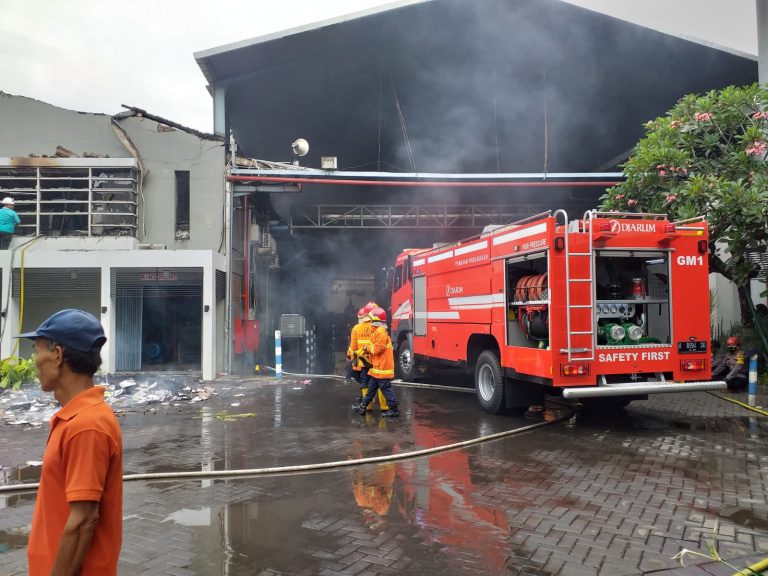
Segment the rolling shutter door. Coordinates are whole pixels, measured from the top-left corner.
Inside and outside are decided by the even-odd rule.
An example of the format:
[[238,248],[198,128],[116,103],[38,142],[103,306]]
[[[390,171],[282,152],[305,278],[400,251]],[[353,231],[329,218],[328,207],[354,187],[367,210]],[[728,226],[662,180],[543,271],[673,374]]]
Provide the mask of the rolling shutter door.
[[[26,297],[44,297],[83,296],[98,296],[100,292],[101,268],[27,268],[24,272],[24,291]],[[13,272],[13,279],[12,294],[14,298],[19,298],[21,294],[21,271],[18,267]]]

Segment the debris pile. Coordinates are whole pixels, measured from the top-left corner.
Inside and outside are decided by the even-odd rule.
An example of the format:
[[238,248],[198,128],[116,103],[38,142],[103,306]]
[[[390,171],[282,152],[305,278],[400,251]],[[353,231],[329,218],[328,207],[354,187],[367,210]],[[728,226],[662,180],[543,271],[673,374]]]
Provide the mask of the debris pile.
[[[172,405],[183,402],[200,402],[208,399],[217,394],[212,387],[205,386],[197,379],[193,379],[187,376],[178,377],[164,376],[146,376],[124,379],[120,381],[111,382],[109,377],[101,377],[97,385],[105,387],[105,398],[117,414],[138,410],[150,404]],[[0,390],[0,421],[13,425],[41,426],[49,421],[52,415],[61,408],[52,394],[42,392],[37,383],[31,383],[18,390]]]

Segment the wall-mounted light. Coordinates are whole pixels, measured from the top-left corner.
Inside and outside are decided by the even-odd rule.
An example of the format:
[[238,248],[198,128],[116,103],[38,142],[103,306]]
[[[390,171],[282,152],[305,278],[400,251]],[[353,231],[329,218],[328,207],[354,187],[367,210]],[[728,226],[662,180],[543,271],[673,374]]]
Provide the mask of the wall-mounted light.
[[321,169],[326,170],[337,170],[337,157],[333,156],[321,156]]
[[292,143],[291,147],[294,157],[293,164],[298,165],[298,158],[304,156],[308,153],[309,149],[309,143],[304,138],[299,138]]

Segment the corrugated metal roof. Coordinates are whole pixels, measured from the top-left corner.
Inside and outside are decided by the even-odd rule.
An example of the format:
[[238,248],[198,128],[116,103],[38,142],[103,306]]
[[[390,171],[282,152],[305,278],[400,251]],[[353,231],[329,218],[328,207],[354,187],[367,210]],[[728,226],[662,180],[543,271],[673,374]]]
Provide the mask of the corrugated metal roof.
[[434,1],[432,0],[399,0],[384,5],[292,28],[196,52],[194,56],[209,83],[213,86],[222,75],[219,70],[208,63],[217,56],[227,55],[235,61],[242,60],[244,64],[248,64],[248,58],[238,58],[235,53],[243,51],[249,52],[247,49],[263,44],[308,32],[317,30],[395,10],[417,4]]

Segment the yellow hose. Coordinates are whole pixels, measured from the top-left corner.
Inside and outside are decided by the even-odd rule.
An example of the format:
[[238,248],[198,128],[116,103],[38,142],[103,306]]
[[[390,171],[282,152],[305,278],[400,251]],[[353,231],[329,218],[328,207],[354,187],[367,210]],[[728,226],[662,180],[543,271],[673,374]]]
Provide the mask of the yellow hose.
[[756,563],[736,573],[732,576],[754,576],[754,574],[761,574],[768,569],[768,558],[764,558]]
[[[20,294],[19,327],[19,331],[21,332],[23,325],[24,306],[25,286],[24,284],[25,280],[25,256],[26,250],[40,238],[40,235],[24,245],[21,251],[20,276]],[[11,352],[10,357],[15,357],[19,346],[19,339],[16,339],[13,349]]]
[[729,397],[716,394],[709,392],[714,396],[721,399],[734,403],[743,407],[747,409],[758,413],[764,416],[768,416],[768,412],[750,405],[744,403],[735,399]]

